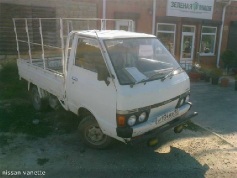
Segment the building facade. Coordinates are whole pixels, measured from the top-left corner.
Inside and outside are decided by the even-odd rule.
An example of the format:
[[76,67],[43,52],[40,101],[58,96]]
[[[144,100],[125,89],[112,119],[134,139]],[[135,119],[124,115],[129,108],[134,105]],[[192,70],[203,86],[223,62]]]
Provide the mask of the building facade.
[[[133,30],[139,32],[152,33],[158,37],[175,57],[180,64],[189,71],[195,62],[199,62],[203,65],[212,66],[218,66],[221,62],[218,55],[227,48],[237,52],[237,45],[234,44],[237,39],[237,2],[233,1],[227,5],[227,0],[138,0],[70,0],[66,1],[62,0],[46,0],[42,1],[36,0],[0,0],[0,53],[8,53],[12,47],[13,42],[11,42],[6,49],[6,45],[9,38],[13,41],[13,28],[11,18],[16,17],[46,17],[89,18],[93,17],[97,18],[118,19],[132,19],[134,22]],[[114,24],[114,29],[127,29],[129,25],[121,21]],[[222,26],[223,14],[224,10],[226,10],[224,14],[224,23]]]
[[[237,39],[237,2],[231,2],[226,8],[223,29],[222,28],[222,17],[224,9],[227,3],[225,2],[213,0],[156,0],[156,3],[152,0],[133,0],[127,1],[115,0],[107,0],[106,5],[106,18],[129,18],[134,20],[135,24],[135,31],[149,33],[153,33],[157,36],[180,63],[183,67],[189,70],[195,62],[200,63],[205,66],[219,66],[220,62],[218,58],[218,52],[220,47],[220,53],[226,49],[232,49],[233,51],[237,51],[235,43]],[[153,17],[153,13],[155,13],[155,24],[152,24]],[[222,29],[221,41],[220,45],[220,35]]]

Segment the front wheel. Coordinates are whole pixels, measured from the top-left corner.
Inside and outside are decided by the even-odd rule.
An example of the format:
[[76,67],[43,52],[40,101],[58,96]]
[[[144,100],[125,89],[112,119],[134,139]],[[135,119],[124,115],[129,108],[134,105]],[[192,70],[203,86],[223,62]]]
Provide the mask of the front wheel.
[[78,129],[79,129],[80,135],[84,143],[90,147],[98,149],[104,149],[110,146],[113,140],[112,138],[104,134],[101,130],[97,122],[93,116],[86,116],[80,123]]

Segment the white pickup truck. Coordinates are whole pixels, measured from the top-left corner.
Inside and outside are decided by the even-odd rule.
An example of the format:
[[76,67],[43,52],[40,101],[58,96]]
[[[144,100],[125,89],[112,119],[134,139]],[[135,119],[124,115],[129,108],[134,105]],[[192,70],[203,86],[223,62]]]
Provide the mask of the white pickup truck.
[[[66,44],[64,38],[64,34],[63,19],[55,19],[60,27],[59,34],[59,40],[54,40],[54,44],[62,44],[58,47],[52,45],[52,40],[46,40],[45,34],[54,38],[53,33],[44,33],[44,22],[49,19],[13,19],[16,36],[18,55],[17,63],[20,77],[28,81],[28,88],[31,92],[33,104],[36,110],[42,110],[48,105],[56,109],[58,103],[60,103],[64,109],[70,111],[83,118],[78,127],[79,131],[84,143],[92,147],[101,149],[109,146],[113,139],[116,139],[126,143],[134,143],[156,137],[160,133],[171,128],[175,128],[175,132],[179,132],[183,129],[182,125],[197,114],[196,112],[186,115],[192,105],[189,101],[190,89],[190,83],[189,78],[185,72],[169,52],[155,36],[147,34],[115,30],[87,30],[71,31],[67,36]],[[34,37],[35,33],[34,28],[28,26],[38,24],[37,30],[40,34],[38,40]],[[24,31],[24,38],[20,37]],[[23,54],[19,53],[23,50]]]

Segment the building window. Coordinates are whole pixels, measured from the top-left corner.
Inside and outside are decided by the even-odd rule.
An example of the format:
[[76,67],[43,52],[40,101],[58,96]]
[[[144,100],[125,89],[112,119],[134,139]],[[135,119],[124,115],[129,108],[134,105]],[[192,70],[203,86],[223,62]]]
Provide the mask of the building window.
[[119,21],[115,21],[115,26],[116,30],[132,31],[135,31],[135,21],[121,20],[117,20]]
[[216,35],[217,31],[217,27],[213,27],[203,26],[202,29],[201,37],[200,52],[201,55],[214,55],[215,51]]
[[158,23],[157,24],[157,36],[159,40],[163,43],[170,52],[170,53],[174,55],[175,47],[175,37],[176,25],[174,24]]

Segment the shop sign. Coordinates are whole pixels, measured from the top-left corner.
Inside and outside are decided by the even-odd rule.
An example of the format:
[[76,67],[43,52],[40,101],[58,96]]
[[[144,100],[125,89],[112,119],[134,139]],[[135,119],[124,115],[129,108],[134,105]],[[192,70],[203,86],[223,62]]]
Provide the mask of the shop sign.
[[214,4],[214,0],[168,0],[167,3],[167,16],[186,17],[193,18],[208,19],[212,19]]

